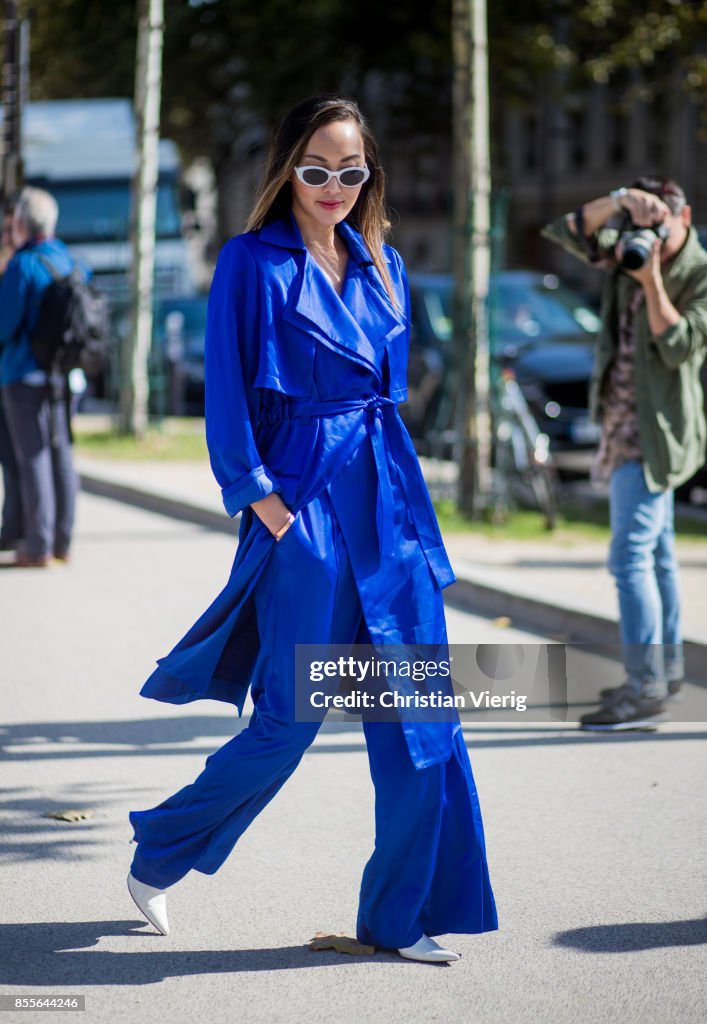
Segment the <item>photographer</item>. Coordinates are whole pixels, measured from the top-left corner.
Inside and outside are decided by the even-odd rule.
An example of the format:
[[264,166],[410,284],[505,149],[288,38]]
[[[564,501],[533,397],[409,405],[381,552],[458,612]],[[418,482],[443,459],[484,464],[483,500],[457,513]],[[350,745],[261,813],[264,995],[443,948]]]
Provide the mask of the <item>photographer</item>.
[[691,477],[704,462],[706,429],[700,371],[707,344],[707,254],[700,246],[683,190],[673,180],[645,176],[629,188],[619,188],[548,225],[541,233],[579,258],[606,271],[601,310],[602,327],[597,342],[590,392],[590,413],[603,430],[592,478],[609,483],[611,542],[608,565],[617,585],[626,682],[616,689],[602,691],[602,707],[580,719],[582,729],[615,731],[654,723],[667,717],[666,700],[678,693],[684,672],[677,565],[674,548],[674,488]]

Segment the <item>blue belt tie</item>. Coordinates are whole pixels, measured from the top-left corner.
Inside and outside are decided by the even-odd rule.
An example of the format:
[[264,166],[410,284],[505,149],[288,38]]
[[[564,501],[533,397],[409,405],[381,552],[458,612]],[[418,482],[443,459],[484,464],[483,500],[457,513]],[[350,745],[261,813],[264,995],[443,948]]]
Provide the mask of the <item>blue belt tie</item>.
[[386,450],[383,426],[384,407],[397,405],[392,399],[379,394],[375,394],[366,398],[354,399],[331,400],[312,403],[293,403],[291,417],[300,418],[306,423],[312,417],[343,414],[360,409],[366,409],[366,424],[378,473],[379,482],[376,511],[376,522],[381,556],[393,554],[393,522],[394,512],[393,493]]

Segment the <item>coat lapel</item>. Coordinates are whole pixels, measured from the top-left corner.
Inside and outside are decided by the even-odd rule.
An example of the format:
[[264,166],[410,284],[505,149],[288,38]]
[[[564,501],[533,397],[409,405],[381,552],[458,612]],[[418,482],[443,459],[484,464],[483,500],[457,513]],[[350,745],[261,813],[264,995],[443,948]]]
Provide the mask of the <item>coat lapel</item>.
[[[288,296],[282,315],[284,321],[298,328],[310,332],[322,342],[377,372],[376,354],[405,329],[403,314],[396,313],[387,295],[383,283],[360,234],[344,221],[338,227],[348,247],[350,260],[355,264],[347,268],[347,304],[336,292],[306,249],[294,215],[290,212],[288,220],[283,219],[266,224],[258,233],[261,241],[289,249],[297,265],[297,272],[288,290]],[[351,309],[365,311],[366,316],[355,316]]]

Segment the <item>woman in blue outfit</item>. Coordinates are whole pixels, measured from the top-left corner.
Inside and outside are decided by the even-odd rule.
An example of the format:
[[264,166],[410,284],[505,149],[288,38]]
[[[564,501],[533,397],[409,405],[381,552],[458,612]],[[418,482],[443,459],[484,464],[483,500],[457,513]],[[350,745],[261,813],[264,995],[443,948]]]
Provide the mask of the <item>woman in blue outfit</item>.
[[[384,175],[370,129],[354,101],[326,94],[301,102],[284,119],[274,137],[260,192],[245,232],[229,241],[220,254],[210,294],[205,354],[207,439],[211,462],[230,516],[242,512],[237,552],[226,587],[145,682],[140,694],[177,705],[205,697],[233,703],[241,716],[249,685],[254,707],[248,726],[208,758],[198,778],[152,809],[129,812],[137,848],[128,878],[129,891],[149,921],[167,934],[166,890],[192,869],[215,874],[251,822],[293,773],[321,723],[302,720],[295,707],[295,644],[431,644],[444,648],[447,642],[442,589],[455,581],[414,449],[395,405],[405,400],[410,317],[409,291],[401,256],[385,242]],[[376,846],[363,872],[356,933],[360,941],[396,950],[409,959],[446,962],[460,958],[430,936],[496,930],[496,910],[488,872],[480,807],[457,711],[442,720],[412,714],[388,721],[362,716],[375,793]]]

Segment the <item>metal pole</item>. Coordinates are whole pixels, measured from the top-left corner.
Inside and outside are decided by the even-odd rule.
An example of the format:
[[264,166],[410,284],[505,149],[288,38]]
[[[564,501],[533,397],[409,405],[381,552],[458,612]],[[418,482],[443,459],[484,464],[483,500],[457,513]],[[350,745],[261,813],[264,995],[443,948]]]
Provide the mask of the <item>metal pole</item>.
[[133,189],[133,221],[132,230],[133,264],[132,327],[126,346],[121,394],[121,427],[126,432],[142,438],[147,430],[149,390],[148,364],[151,340],[155,249],[155,232],[159,158],[158,154],[163,36],[163,0],[138,0],[138,35],[135,89],[135,105],[138,157]]
[[457,502],[460,510],[476,516],[485,505],[490,489],[490,438],[488,337],[486,311],[490,265],[490,164],[486,0],[452,0],[452,27],[454,70],[453,90],[454,198],[454,339],[456,391],[456,459],[459,469]]

